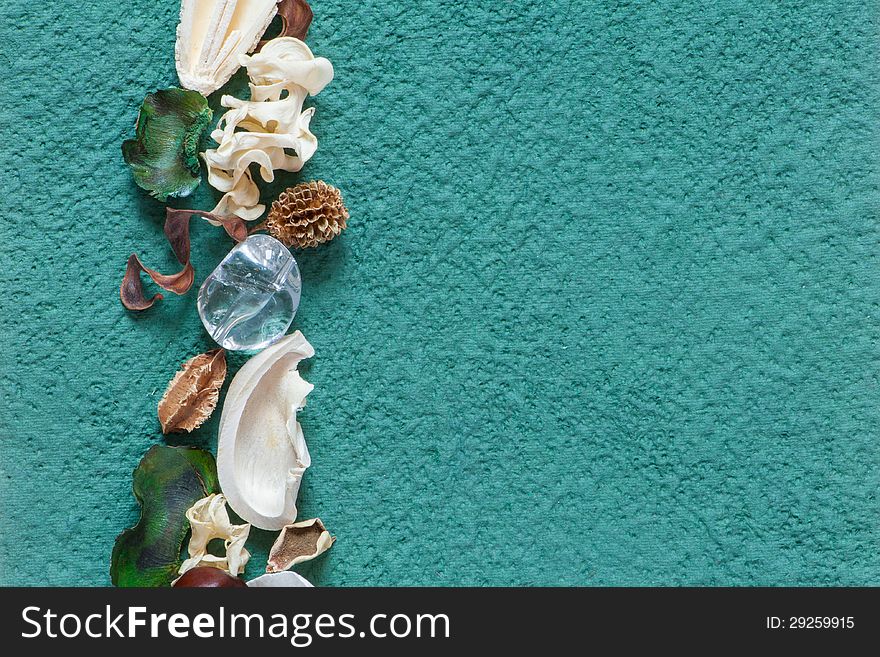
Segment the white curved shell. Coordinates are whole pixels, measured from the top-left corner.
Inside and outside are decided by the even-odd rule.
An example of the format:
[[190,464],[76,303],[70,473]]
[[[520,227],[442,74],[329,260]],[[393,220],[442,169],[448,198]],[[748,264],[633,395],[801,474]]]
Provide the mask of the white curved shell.
[[277,12],[277,0],[182,0],[175,53],[177,71],[182,86],[199,92],[206,96],[223,86],[240,67],[239,57],[255,49]]
[[296,501],[302,476],[310,464],[310,457],[300,424],[296,420],[297,411],[305,405],[305,398],[314,387],[299,376],[297,365],[302,359],[314,356],[314,350],[298,330],[251,358],[234,377],[226,397],[220,421],[217,466],[220,485],[230,507],[244,520],[261,529],[278,530],[293,522],[297,516]]
[[247,582],[248,587],[262,588],[279,587],[313,587],[313,585],[300,575],[291,571],[279,572],[281,573],[266,574],[255,578]]

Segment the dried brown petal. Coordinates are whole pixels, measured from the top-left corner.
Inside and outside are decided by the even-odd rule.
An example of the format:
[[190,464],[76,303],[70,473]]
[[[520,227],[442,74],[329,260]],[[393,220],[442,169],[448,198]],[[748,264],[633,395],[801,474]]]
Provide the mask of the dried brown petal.
[[158,414],[163,433],[189,432],[201,426],[210,416],[217,405],[220,389],[225,379],[227,369],[224,349],[216,349],[189,359],[174,376],[158,405]]
[[194,270],[188,262],[182,271],[172,275],[163,275],[144,266],[136,255],[132,254],[129,258],[126,269],[120,289],[120,295],[123,305],[130,310],[144,310],[150,308],[156,301],[165,298],[160,292],[149,299],[145,297],[140,277],[140,272],[145,272],[158,285],[164,289],[180,294],[184,293],[191,287],[194,277]]
[[[313,18],[313,13],[307,1],[305,0],[281,0],[278,7],[278,15],[281,19],[282,23],[282,28],[279,34],[274,38],[285,37],[294,37],[303,41],[306,39],[311,22]],[[257,50],[261,49],[269,40],[265,39],[260,42]]]
[[336,540],[325,528],[321,520],[316,518],[284,527],[271,549],[266,569],[266,573],[277,573],[288,569],[294,565],[313,559],[329,549]]
[[129,259],[120,289],[120,297],[123,305],[130,310],[144,310],[151,307],[156,301],[164,298],[161,293],[157,293],[150,299],[146,298],[140,276],[141,271],[146,273],[152,281],[163,289],[180,295],[186,293],[194,282],[194,270],[190,262],[190,253],[189,222],[192,215],[204,217],[212,222],[222,224],[230,237],[239,242],[247,238],[247,229],[243,221],[238,217],[220,217],[204,211],[167,208],[164,231],[173,252],[184,269],[175,274],[165,275],[146,267],[134,253]]

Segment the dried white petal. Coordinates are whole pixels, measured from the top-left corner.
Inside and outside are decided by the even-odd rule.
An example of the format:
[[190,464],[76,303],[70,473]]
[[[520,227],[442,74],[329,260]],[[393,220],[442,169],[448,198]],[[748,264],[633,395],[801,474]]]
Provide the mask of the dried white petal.
[[267,574],[257,577],[247,582],[247,586],[257,588],[284,587],[314,587],[311,583],[299,574],[291,571]]
[[266,209],[260,202],[260,192],[249,169],[251,164],[257,164],[264,182],[273,182],[275,170],[298,172],[317,150],[317,139],[308,129],[314,108],[303,111],[303,103],[307,95],[317,95],[333,78],[333,68],[328,59],[315,57],[305,43],[293,37],[281,37],[268,42],[259,53],[252,56],[241,56],[240,60],[247,68],[250,79],[251,101],[245,101],[224,95],[220,103],[230,109],[221,119],[211,136],[219,144],[218,148],[207,150],[203,156],[207,164],[209,184],[225,194],[212,213],[221,216],[236,215],[246,220],[258,219]]
[[223,86],[241,66],[239,57],[254,50],[276,14],[278,0],[182,0],[175,53],[177,71],[182,86],[199,92],[206,96]]
[[[226,507],[226,498],[221,494],[213,494],[198,501],[186,512],[192,531],[188,549],[190,558],[184,561],[179,570],[180,575],[198,566],[209,566],[220,568],[235,577],[242,572],[250,557],[249,553],[244,547],[250,531],[250,525],[232,525]],[[215,539],[222,539],[225,543],[226,555],[222,557],[207,553],[208,543]]]
[[278,530],[294,521],[297,515],[296,502],[302,477],[311,460],[297,416],[313,386],[301,378],[297,370],[298,362],[314,355],[314,350],[298,330],[253,357],[238,371],[230,385],[221,415],[217,459],[219,481],[230,506],[241,518],[261,529]]

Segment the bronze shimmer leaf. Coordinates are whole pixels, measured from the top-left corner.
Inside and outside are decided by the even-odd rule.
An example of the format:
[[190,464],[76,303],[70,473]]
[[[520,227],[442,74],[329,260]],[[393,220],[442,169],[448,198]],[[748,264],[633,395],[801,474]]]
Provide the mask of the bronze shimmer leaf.
[[[304,41],[307,36],[309,28],[313,18],[313,13],[307,1],[305,0],[281,0],[278,7],[278,15],[281,19],[282,23],[282,27],[280,33],[274,38],[287,37],[294,37],[300,40]],[[265,39],[260,42],[257,50],[261,49],[269,40]]]
[[242,219],[236,216],[228,217],[220,217],[205,211],[167,208],[164,232],[171,248],[183,268],[179,273],[166,275],[144,266],[136,254],[130,255],[120,289],[120,296],[122,303],[127,309],[139,311],[150,308],[157,301],[165,297],[159,292],[147,300],[139,273],[144,272],[161,288],[179,295],[186,293],[192,287],[195,273],[190,261],[191,250],[189,232],[189,222],[192,215],[200,216],[217,225],[223,225],[228,235],[238,242],[243,241],[247,236],[247,229]]
[[224,349],[215,349],[189,359],[175,375],[171,381],[158,405],[158,417],[164,434],[179,432],[190,432],[202,425],[212,414],[217,405],[220,389],[225,379],[227,369]]
[[329,549],[336,540],[325,528],[321,520],[316,518],[284,527],[271,549],[267,564],[266,573],[275,573],[284,571],[299,563],[313,559]]

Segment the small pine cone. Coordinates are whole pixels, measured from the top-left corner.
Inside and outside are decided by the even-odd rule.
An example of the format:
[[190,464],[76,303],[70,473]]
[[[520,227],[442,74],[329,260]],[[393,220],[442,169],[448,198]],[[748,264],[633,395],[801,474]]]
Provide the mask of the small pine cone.
[[313,247],[331,240],[345,229],[349,214],[343,202],[342,196],[338,189],[321,181],[300,184],[283,192],[271,207],[265,226],[269,233],[287,246],[301,248]]

